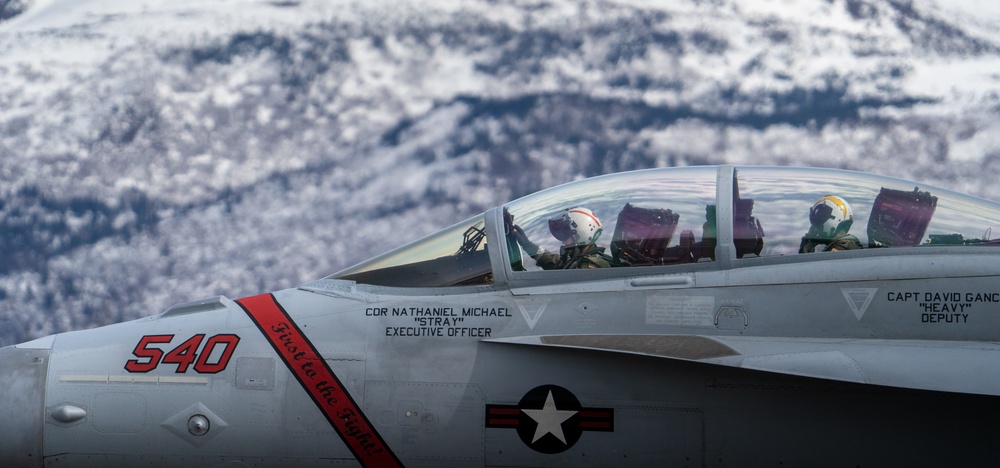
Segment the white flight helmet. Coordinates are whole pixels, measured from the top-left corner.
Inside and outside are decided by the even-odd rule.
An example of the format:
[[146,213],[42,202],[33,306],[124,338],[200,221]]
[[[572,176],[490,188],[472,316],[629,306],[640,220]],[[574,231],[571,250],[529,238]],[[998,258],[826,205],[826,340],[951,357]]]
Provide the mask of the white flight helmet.
[[827,195],[821,198],[814,204],[810,210],[809,218],[813,227],[827,237],[832,238],[840,231],[848,232],[853,222],[853,210],[847,201],[838,196]]
[[600,222],[590,209],[579,207],[567,210],[556,217],[549,220],[549,229],[553,236],[567,245],[578,245],[595,243],[603,231]]

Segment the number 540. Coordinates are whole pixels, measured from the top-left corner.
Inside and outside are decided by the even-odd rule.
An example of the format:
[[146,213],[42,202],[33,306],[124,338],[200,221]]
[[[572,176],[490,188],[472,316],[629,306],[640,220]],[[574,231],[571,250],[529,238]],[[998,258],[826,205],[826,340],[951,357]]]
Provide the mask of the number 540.
[[[126,371],[134,373],[145,373],[155,369],[161,364],[177,364],[176,373],[184,373],[193,365],[195,372],[213,374],[225,370],[240,339],[236,334],[217,334],[205,340],[205,345],[201,346],[206,334],[197,334],[186,340],[170,351],[166,352],[150,345],[171,343],[175,335],[146,335],[141,338],[133,351],[133,355],[139,359],[129,359],[125,365]],[[221,354],[215,362],[208,362],[218,346],[222,347]]]

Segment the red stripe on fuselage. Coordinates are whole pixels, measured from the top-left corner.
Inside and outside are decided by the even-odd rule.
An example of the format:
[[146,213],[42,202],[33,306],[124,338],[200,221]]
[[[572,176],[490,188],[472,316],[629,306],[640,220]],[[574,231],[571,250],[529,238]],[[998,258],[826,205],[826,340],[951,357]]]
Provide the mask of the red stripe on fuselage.
[[317,350],[271,294],[264,294],[236,300],[262,332],[289,369],[313,400],[360,463],[367,467],[403,467],[401,463],[374,428]]

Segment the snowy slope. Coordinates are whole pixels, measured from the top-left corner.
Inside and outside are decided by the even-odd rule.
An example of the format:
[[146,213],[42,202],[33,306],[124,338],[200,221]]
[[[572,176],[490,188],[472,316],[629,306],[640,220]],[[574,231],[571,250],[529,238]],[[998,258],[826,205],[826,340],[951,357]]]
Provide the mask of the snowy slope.
[[399,2],[124,0],[0,0],[0,344],[156,313],[174,303],[214,294],[236,297],[294,285],[334,271],[526,193],[566,181],[607,172],[666,165],[737,163],[835,166],[911,178],[997,200],[991,186],[1000,166],[1000,8],[990,2],[810,1],[645,1]]

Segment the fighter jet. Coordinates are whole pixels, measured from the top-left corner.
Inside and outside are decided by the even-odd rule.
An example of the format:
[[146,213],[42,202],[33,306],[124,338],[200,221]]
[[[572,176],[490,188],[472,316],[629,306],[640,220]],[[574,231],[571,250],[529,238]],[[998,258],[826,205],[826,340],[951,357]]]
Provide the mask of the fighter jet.
[[300,287],[235,299],[218,296],[174,305],[158,315],[100,328],[59,334],[0,349],[0,463],[4,466],[504,466],[984,466],[1000,464],[1000,410],[1000,241],[991,238],[992,227],[1000,225],[1000,204],[915,182],[839,169],[722,166],[654,169],[601,176],[551,188],[495,208],[391,252]]

